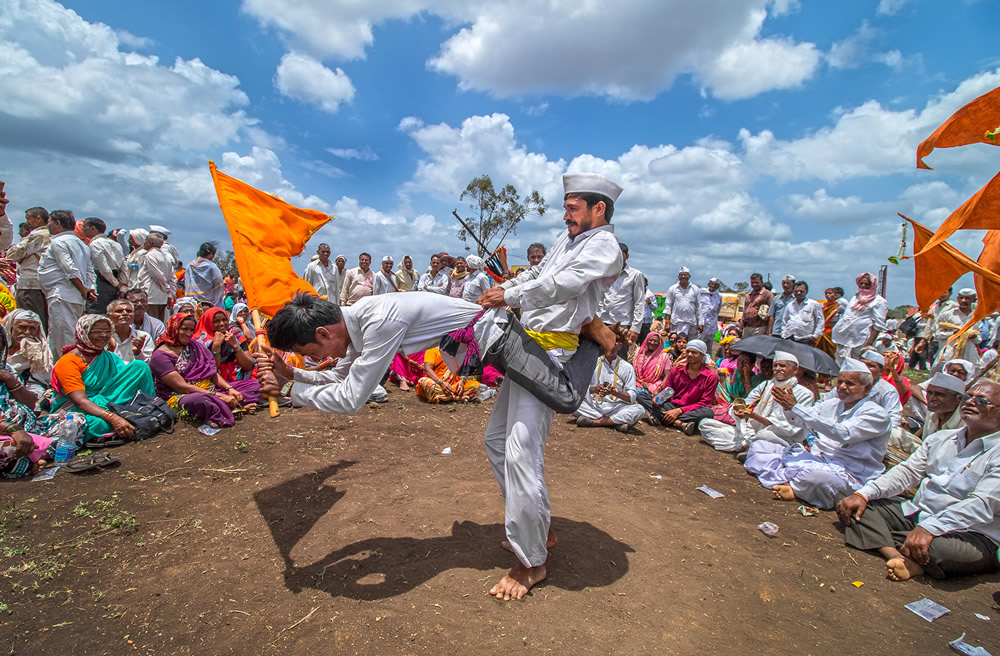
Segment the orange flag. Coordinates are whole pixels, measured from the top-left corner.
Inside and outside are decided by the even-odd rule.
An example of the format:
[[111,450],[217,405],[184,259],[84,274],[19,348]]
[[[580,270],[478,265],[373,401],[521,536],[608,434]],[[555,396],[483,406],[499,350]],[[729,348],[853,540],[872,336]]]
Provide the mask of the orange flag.
[[923,248],[931,249],[943,242],[955,232],[960,229],[981,229],[985,230],[1000,229],[1000,172],[994,178],[967,200],[946,219]]
[[980,277],[1000,286],[1000,276],[969,257],[945,241],[934,248],[927,249],[926,245],[933,235],[928,228],[904,215],[898,215],[910,223],[914,230],[914,249],[915,293],[918,306],[922,312],[927,312],[932,304],[960,277],[971,270],[976,273],[977,286]]
[[[967,323],[956,335],[960,334],[974,326],[993,312],[1000,309],[1000,282],[987,277],[976,275],[974,280],[977,293],[977,305],[973,314]],[[978,260],[978,265],[990,272],[1000,271],[1000,231],[990,230],[983,239],[984,247]]]
[[977,98],[961,108],[950,117],[919,145],[917,151],[917,168],[932,169],[922,161],[934,148],[943,148],[954,147],[977,143],[1000,145],[1000,135],[996,132],[1000,124],[1000,86]]
[[250,307],[259,309],[261,313],[272,316],[300,290],[315,294],[315,290],[292,270],[290,258],[301,254],[309,237],[333,218],[319,211],[295,207],[272,195],[254,188],[241,181],[217,171],[213,161],[209,163],[220,206],[231,235],[236,262]]

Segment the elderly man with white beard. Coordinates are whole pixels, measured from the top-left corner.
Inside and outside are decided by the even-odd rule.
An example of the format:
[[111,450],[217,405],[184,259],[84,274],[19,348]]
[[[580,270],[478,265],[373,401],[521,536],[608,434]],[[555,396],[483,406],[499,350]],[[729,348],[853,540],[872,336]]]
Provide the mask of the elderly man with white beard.
[[813,406],[814,398],[810,390],[799,384],[795,375],[798,365],[798,360],[794,354],[778,351],[773,354],[773,379],[765,381],[755,387],[747,396],[743,404],[734,403],[729,412],[735,421],[735,426],[712,419],[705,419],[700,423],[699,428],[702,438],[715,449],[722,451],[741,451],[755,441],[762,440],[785,446],[802,441],[805,437],[803,428],[793,423],[783,408],[776,402],[773,392],[775,388],[790,389],[798,404],[804,407]]
[[760,440],[751,444],[745,464],[746,469],[757,477],[763,486],[773,490],[776,497],[785,500],[799,499],[810,506],[829,509],[844,495],[848,494],[884,471],[882,460],[886,452],[891,426],[888,412],[869,397],[874,378],[865,364],[852,358],[846,358],[838,376],[837,398],[824,399],[811,407],[801,406],[790,390],[779,388],[773,390],[774,397],[795,425],[801,427],[812,442],[809,450],[797,443],[788,447]]

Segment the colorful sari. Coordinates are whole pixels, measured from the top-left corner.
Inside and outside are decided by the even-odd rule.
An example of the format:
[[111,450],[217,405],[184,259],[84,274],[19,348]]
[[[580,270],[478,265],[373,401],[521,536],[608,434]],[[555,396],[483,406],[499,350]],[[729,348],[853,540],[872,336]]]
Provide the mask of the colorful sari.
[[[424,371],[422,367],[413,365],[401,354],[396,354],[390,366],[389,380],[396,384],[403,380],[412,385],[416,385],[420,378],[424,376]],[[424,362],[425,355],[425,351],[421,351],[408,356],[407,357],[411,360],[418,363]]]
[[[451,373],[443,359],[438,348],[433,348],[425,351],[424,362],[431,365],[435,374],[448,388],[456,398],[455,400],[470,400],[477,397],[480,389],[480,383]],[[444,391],[443,387],[433,379],[425,376],[417,381],[416,391],[418,398],[432,404],[447,402],[453,400]]]
[[842,306],[837,300],[825,302],[822,308],[824,319],[824,326],[823,333],[818,337],[814,347],[819,349],[834,357],[836,352],[836,347],[832,341],[832,331],[835,324],[837,315]]
[[666,380],[672,365],[670,355],[657,345],[653,353],[649,353],[649,347],[650,339],[658,340],[662,346],[662,337],[657,332],[651,332],[644,340],[635,355],[633,364],[637,380],[649,391],[650,395],[655,396],[666,387]]
[[[236,357],[236,349],[224,341],[220,348],[220,361],[219,372],[227,382],[231,383],[240,380],[247,380],[253,377],[254,369],[244,370],[238,365]],[[210,351],[215,337],[214,320],[215,316],[220,313],[227,317],[227,327],[229,316],[227,311],[219,307],[213,307],[206,310],[198,320],[192,340],[197,340]],[[240,350],[247,350],[248,340],[240,329],[226,328],[236,335]]]

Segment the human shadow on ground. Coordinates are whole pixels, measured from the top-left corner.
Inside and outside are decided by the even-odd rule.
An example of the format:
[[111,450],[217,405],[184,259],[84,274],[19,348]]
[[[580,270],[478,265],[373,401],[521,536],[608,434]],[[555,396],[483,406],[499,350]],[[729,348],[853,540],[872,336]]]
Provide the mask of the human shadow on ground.
[[[293,549],[312,527],[345,493],[322,483],[339,470],[355,463],[343,461],[254,494],[256,503],[269,528],[286,565],[285,576],[286,588],[297,593],[306,587],[359,600],[379,600],[403,594],[450,569],[461,568],[484,570],[507,569],[513,564],[513,556],[499,546],[505,532],[502,524],[479,524],[470,521],[454,522],[450,535],[426,538],[400,537],[379,537],[358,541],[333,551],[317,562],[301,567],[296,566],[290,556]],[[568,590],[607,586],[623,577],[629,570],[628,554],[635,552],[631,547],[590,524],[553,516],[552,528],[561,542],[550,554],[547,585]]]

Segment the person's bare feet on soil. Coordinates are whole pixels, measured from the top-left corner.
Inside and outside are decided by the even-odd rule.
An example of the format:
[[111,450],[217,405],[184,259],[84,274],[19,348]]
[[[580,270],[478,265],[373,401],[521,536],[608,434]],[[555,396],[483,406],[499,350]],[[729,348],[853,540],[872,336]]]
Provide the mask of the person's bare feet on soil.
[[490,595],[504,601],[519,600],[523,598],[533,586],[546,578],[547,573],[545,564],[534,567],[528,567],[519,562],[489,591]]
[[[556,545],[558,541],[554,533],[550,528],[548,532],[546,543],[546,549],[550,550]],[[509,541],[505,539],[501,543],[502,548],[513,553],[513,549]]]
[[913,577],[923,575],[925,570],[917,563],[904,557],[893,558],[886,561],[886,565],[889,579],[900,582],[905,581]]
[[606,326],[596,315],[593,319],[582,326],[580,335],[585,338],[598,344],[601,348],[604,355],[609,358],[613,357],[617,352],[617,336],[613,329]]
[[795,501],[795,495],[793,490],[790,485],[784,484],[786,485],[778,485],[771,488],[776,499],[787,501]]
[[400,391],[406,392],[410,390],[410,388],[407,382],[406,381],[401,379],[399,385]]

